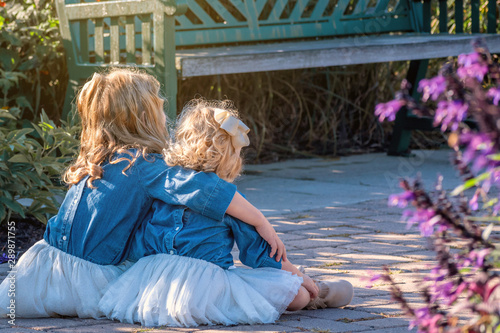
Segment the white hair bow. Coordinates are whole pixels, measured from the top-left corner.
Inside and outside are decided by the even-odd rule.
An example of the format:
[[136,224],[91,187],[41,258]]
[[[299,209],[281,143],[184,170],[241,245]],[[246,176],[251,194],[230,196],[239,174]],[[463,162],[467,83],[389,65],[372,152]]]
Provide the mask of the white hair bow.
[[214,116],[216,121],[220,124],[220,128],[226,131],[231,137],[232,145],[237,151],[238,149],[249,145],[250,141],[247,134],[250,130],[242,121],[231,115],[228,111],[221,109],[214,109]]

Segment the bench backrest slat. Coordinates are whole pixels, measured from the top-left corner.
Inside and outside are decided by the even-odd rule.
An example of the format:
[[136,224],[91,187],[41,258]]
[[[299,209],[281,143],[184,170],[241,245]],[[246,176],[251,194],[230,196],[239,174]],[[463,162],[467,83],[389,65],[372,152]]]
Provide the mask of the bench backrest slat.
[[479,33],[480,29],[480,12],[479,7],[480,5],[479,0],[472,0],[471,3],[471,29],[472,33]]
[[440,33],[447,33],[448,31],[448,14],[447,1],[440,1],[439,4],[439,29]]
[[118,64],[120,59],[119,58],[120,54],[119,31],[119,25],[118,27],[119,17],[114,16],[116,17],[111,17],[110,32],[110,63],[113,64]]
[[89,43],[88,36],[88,19],[82,19],[78,20],[80,28],[79,31],[80,49],[78,54],[81,62],[85,63],[89,61],[89,48],[88,41]]
[[141,18],[142,43],[141,45],[142,55],[141,53],[142,59],[142,65],[148,65],[152,64],[151,53],[152,49],[151,38],[151,15],[143,15]]
[[126,17],[126,45],[127,59],[127,63],[134,63],[136,62],[135,55],[135,17],[130,15]]
[[456,27],[455,29],[456,33],[463,33],[464,31],[464,16],[463,9],[464,7],[463,0],[456,0],[455,3],[455,21]]
[[497,31],[497,1],[488,0],[487,23],[487,32],[490,33],[496,33]]
[[102,18],[97,18],[96,20],[95,18],[94,35],[94,46],[96,59],[96,63],[104,63],[104,32],[103,34],[104,26],[103,28],[104,23]]
[[[322,36],[362,35],[366,34],[409,31],[416,31],[409,17],[409,0],[380,0],[376,1],[362,0],[255,0],[251,1],[231,0],[206,0],[211,6],[200,6],[197,1],[187,1],[189,9],[187,13],[176,17],[176,46],[185,46],[264,41],[276,39],[308,38]],[[227,9],[230,3],[231,11]]]

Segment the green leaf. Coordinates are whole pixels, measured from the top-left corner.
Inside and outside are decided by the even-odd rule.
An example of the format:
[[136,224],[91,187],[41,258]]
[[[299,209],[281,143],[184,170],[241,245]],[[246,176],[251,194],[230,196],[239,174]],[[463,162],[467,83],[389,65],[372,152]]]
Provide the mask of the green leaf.
[[471,221],[484,222],[500,222],[500,217],[498,216],[485,216],[481,217],[473,216],[467,216],[467,219]]
[[482,207],[486,208],[494,206],[497,202],[498,204],[498,198],[494,198],[489,200],[484,204],[484,206]]
[[36,162],[33,164],[37,172],[40,177],[43,177],[43,173],[44,169],[43,165],[40,163]]
[[16,141],[20,139],[22,137],[34,131],[34,129],[32,128],[25,128],[23,129],[17,130],[10,133],[7,139],[10,141]]
[[33,111],[33,108],[31,104],[27,99],[25,96],[20,96],[16,98],[16,102],[19,107],[23,108],[27,108]]
[[1,37],[6,40],[9,44],[16,46],[21,46],[22,44],[21,40],[18,38],[17,38],[15,34],[13,34],[5,29],[1,31]]
[[8,49],[2,48],[0,50],[0,62],[5,70],[10,72],[11,71],[16,67],[20,60],[18,53]]
[[[28,187],[21,184],[17,182],[13,182],[6,184],[6,188],[7,188],[9,192],[14,194],[17,193],[22,193],[29,189],[28,188]],[[11,197],[12,199],[12,196]]]
[[8,160],[9,162],[14,163],[30,163],[30,162],[25,155],[20,154],[16,154]]
[[24,218],[25,216],[24,209],[22,205],[21,205],[17,202],[13,200],[5,198],[6,197],[0,197],[0,203],[2,203],[10,209],[15,212],[19,214]]
[[5,109],[0,109],[0,118],[2,118],[15,120],[18,119],[7,110]]
[[498,154],[493,154],[486,156],[491,160],[496,161],[500,161],[500,153],[496,153]]
[[455,196],[461,193],[466,190],[475,186],[482,181],[486,180],[491,174],[491,172],[484,172],[478,176],[469,180],[468,180],[463,184],[457,187],[451,192],[451,196]]
[[487,228],[483,230],[482,234],[482,238],[485,240],[488,240],[493,229],[494,225],[492,222]]

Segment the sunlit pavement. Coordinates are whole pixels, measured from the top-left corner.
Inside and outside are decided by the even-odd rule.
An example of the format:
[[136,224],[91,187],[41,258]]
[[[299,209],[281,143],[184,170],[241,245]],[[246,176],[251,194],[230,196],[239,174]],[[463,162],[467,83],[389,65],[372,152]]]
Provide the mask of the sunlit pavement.
[[[407,231],[406,222],[401,221],[401,209],[386,206],[388,194],[399,192],[398,181],[400,177],[414,176],[420,171],[423,182],[429,190],[435,184],[438,174],[443,175],[445,189],[453,189],[460,181],[449,163],[449,151],[440,151],[421,151],[411,158],[389,157],[384,154],[367,154],[335,159],[318,159],[298,160],[272,164],[247,166],[246,173],[238,182],[239,190],[267,216],[286,244],[289,258],[294,264],[307,266],[306,272],[316,280],[341,279],[349,280],[355,287],[355,296],[351,304],[345,308],[304,311],[284,314],[275,324],[257,325],[243,325],[227,327],[217,326],[190,328],[147,328],[105,320],[62,318],[34,319],[16,319],[16,326],[11,328],[6,322],[0,325],[0,332],[195,332],[366,332],[385,333],[408,332],[408,320],[403,315],[397,304],[390,300],[389,286],[383,283],[377,283],[370,289],[366,288],[369,272],[379,272],[384,264],[388,266],[395,281],[406,294],[408,302],[415,307],[422,306],[422,301],[418,293],[418,283],[434,262],[433,252],[429,250],[427,240],[422,238],[415,227]],[[500,233],[498,226],[494,233]]]

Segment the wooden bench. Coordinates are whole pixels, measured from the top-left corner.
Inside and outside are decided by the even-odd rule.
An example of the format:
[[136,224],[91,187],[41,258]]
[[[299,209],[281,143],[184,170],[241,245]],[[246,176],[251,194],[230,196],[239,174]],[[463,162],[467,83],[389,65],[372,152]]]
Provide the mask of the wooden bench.
[[[134,66],[144,69],[157,77],[163,85],[163,93],[168,99],[168,116],[174,118],[177,111],[176,100],[178,79],[197,76],[308,68],[410,60],[408,79],[414,86],[426,74],[428,59],[452,56],[471,52],[471,41],[480,35],[494,54],[500,52],[500,37],[497,33],[497,5],[495,0],[489,0],[485,33],[480,34],[480,0],[472,0],[471,33],[464,33],[463,0],[455,1],[456,35],[447,34],[448,12],[446,0],[436,1],[440,9],[439,22],[441,33],[431,35],[431,1],[395,0],[180,0],[157,0],[103,1],[83,4],[78,0],[56,0],[61,32],[64,40],[70,79],[63,115],[69,111],[76,88],[94,72],[109,66]],[[397,118],[389,154],[400,154],[407,150],[412,130],[418,128],[432,128],[431,121],[424,119],[416,119],[401,111]]]

